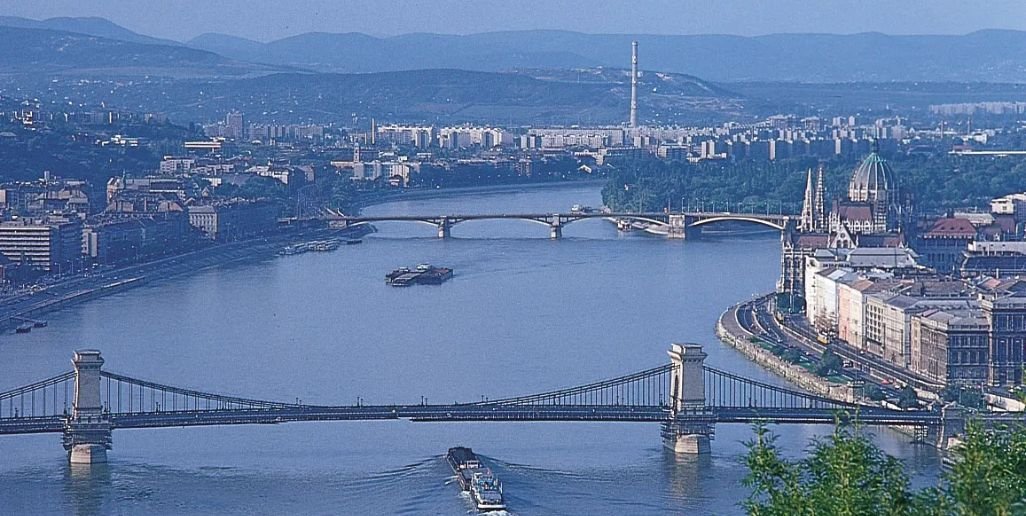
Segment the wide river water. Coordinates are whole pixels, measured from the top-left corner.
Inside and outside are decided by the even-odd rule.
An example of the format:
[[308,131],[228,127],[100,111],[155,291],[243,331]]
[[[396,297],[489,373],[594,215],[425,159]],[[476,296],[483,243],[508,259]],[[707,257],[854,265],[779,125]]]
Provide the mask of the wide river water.
[[[324,404],[369,404],[468,401],[541,391],[603,379],[663,364],[671,342],[702,342],[713,366],[765,381],[780,382],[714,339],[716,317],[730,304],[772,289],[780,266],[777,235],[674,241],[649,236],[619,234],[608,222],[592,220],[566,226],[563,240],[549,241],[547,227],[519,221],[475,221],[454,226],[451,240],[437,240],[434,228],[417,224],[385,223],[360,246],[345,246],[333,252],[259,259],[148,285],[48,315],[49,327],[23,335],[0,335],[0,392],[68,370],[74,349],[99,348],[106,359],[105,369],[158,382],[256,398]],[[109,465],[72,470],[57,435],[0,436],[0,514],[462,514],[473,512],[442,459],[447,447],[464,444],[487,458],[504,485],[511,514],[736,514],[745,495],[742,455],[752,430],[745,425],[718,425],[710,456],[680,459],[662,448],[658,425],[615,423],[424,423],[342,422],[115,431]],[[573,204],[601,205],[598,187],[574,185],[394,202],[366,209],[367,214],[421,214],[566,211]],[[455,268],[456,278],[443,285],[396,289],[383,284],[383,275],[395,267],[425,262]],[[876,439],[886,451],[901,458],[917,479],[935,475],[939,457],[932,449],[908,444],[905,436],[880,429]],[[825,426],[777,426],[780,446],[792,456],[804,450],[811,438],[830,432]]]

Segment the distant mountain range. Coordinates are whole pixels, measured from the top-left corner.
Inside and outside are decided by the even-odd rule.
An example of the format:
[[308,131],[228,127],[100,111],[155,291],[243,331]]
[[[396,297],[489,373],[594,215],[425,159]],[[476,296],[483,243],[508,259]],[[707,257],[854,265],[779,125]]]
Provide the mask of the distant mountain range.
[[489,71],[517,68],[568,68],[606,66],[622,68],[629,65],[631,40],[639,40],[641,65],[645,69],[689,74],[720,82],[768,81],[821,82],[886,81],[1026,82],[1026,31],[986,30],[958,36],[894,36],[875,33],[844,35],[814,34],[780,34],[752,37],[721,35],[691,35],[685,36],[588,34],[560,31],[532,31],[498,32],[467,35],[412,34],[383,38],[356,33],[308,33],[264,43],[218,34],[204,34],[186,44],[245,61],[305,67],[325,71],[362,72],[435,68],[454,68]]
[[49,74],[72,74],[85,77],[96,76],[103,77],[148,76],[153,75],[179,78],[196,77],[227,77],[283,71],[290,68],[241,62],[215,53],[178,44],[142,43],[61,30],[13,27],[0,25],[0,41],[13,43],[0,46],[0,77],[19,77],[31,81],[46,80]]
[[[19,45],[0,46],[0,95],[6,85],[50,102],[102,103],[163,112],[178,120],[204,120],[235,108],[246,111],[253,120],[308,120],[345,119],[356,113],[396,120],[415,120],[445,123],[504,121],[510,123],[604,124],[621,122],[627,116],[631,74],[624,68],[496,67],[505,71],[491,71],[431,68],[358,73],[333,73],[329,64],[260,64],[268,59],[247,60],[172,42],[157,41],[95,19],[48,20],[30,23],[16,18],[13,22],[27,27],[0,26],[0,41],[18,41]],[[677,73],[643,72],[639,84],[645,92],[640,105],[645,118],[671,123],[681,120],[718,120],[742,110],[736,93],[693,76]],[[555,63],[553,55],[545,59],[506,57],[507,64]],[[390,59],[367,48],[365,59]],[[228,38],[226,46],[240,42]]]
[[178,46],[182,43],[170,40],[151,37],[139,34],[103,18],[95,17],[61,17],[39,20],[10,16],[0,16],[0,26],[31,29],[43,29],[70,32],[136,43],[170,45]]
[[56,18],[37,20],[0,16],[0,26],[76,33],[131,43],[206,50],[234,61],[324,72],[359,73],[437,68],[482,71],[506,71],[514,69],[563,69],[629,66],[630,41],[639,40],[642,69],[687,74],[718,82],[782,81],[815,83],[917,81],[944,82],[1026,82],[1026,31],[986,30],[955,36],[921,35],[897,36],[874,33],[843,35],[817,34],[777,34],[753,37],[722,35],[639,35],[587,34],[563,31],[517,31],[459,35],[415,33],[383,38],[359,33],[306,33],[265,43],[223,34],[204,34],[184,43],[144,36],[101,18]]
[[[620,123],[626,118],[630,78],[628,70],[631,36],[551,31],[498,32],[469,35],[412,34],[383,38],[359,34],[308,33],[267,43],[210,33],[183,43],[144,36],[100,18],[55,18],[41,21],[0,16],[0,40],[17,44],[0,45],[0,95],[33,96],[50,103],[98,103],[164,112],[180,121],[211,120],[232,109],[244,109],[252,120],[341,120],[356,114],[397,121],[586,124]],[[921,109],[932,103],[1023,99],[1026,81],[1026,32],[991,30],[960,36],[819,35],[721,36],[637,36],[641,48],[640,109],[643,123],[666,124],[751,119],[779,112],[819,114],[838,110],[889,113],[895,107]]]

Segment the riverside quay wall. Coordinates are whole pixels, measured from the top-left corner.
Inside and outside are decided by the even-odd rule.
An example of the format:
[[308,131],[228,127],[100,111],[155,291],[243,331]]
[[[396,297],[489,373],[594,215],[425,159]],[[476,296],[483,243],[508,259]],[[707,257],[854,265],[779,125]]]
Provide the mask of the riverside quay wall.
[[743,328],[737,320],[737,311],[740,305],[735,305],[726,310],[719,318],[716,327],[716,335],[721,341],[737,350],[754,362],[792,383],[812,393],[840,401],[849,402],[855,402],[853,389],[848,385],[834,383],[820,377],[800,366],[789,362],[777,356],[750,340],[754,335]]

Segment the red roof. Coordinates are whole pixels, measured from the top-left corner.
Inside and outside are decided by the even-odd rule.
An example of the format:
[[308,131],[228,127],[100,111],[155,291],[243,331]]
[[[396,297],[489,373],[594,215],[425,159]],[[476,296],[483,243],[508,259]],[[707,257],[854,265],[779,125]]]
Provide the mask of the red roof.
[[830,239],[829,235],[821,233],[802,233],[804,234],[799,234],[795,242],[795,245],[800,248],[813,249],[824,248],[828,247]]
[[839,203],[835,208],[835,209],[842,220],[863,221],[869,221],[873,220],[872,210],[870,205],[866,204],[859,204]]
[[950,238],[971,239],[975,237],[977,233],[976,230],[969,220],[960,218],[948,217],[936,220],[931,228],[924,233],[923,238]]
[[902,234],[896,233],[875,233],[873,234],[862,234],[856,236],[858,247],[869,247],[892,248],[896,248],[904,244],[904,238]]

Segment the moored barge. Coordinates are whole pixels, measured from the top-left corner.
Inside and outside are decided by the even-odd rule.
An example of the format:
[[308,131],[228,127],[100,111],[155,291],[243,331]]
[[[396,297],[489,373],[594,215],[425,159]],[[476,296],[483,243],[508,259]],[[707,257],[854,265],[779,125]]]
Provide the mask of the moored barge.
[[452,278],[453,274],[453,270],[449,268],[437,267],[425,264],[422,264],[413,269],[402,267],[391,272],[384,277],[387,284],[397,287],[405,287],[418,284],[439,285]]

